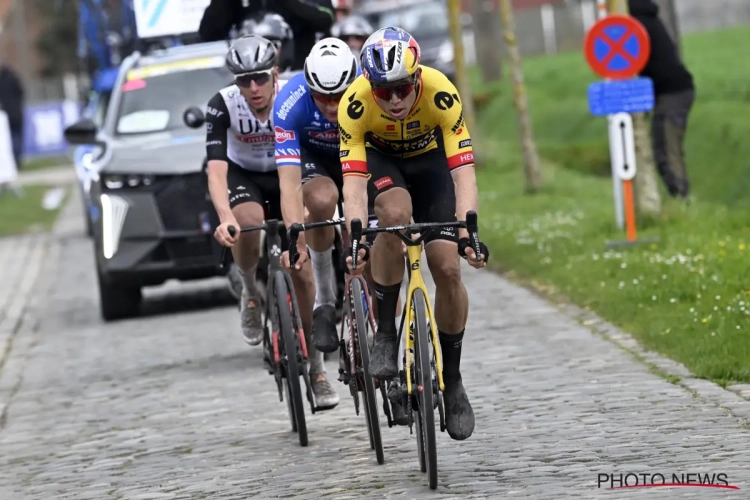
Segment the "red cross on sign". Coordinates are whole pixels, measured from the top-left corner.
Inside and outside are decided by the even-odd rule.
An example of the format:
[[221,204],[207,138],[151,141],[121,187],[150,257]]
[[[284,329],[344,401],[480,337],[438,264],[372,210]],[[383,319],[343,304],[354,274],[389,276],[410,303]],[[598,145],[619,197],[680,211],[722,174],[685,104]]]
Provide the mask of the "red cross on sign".
[[592,26],[585,36],[584,43],[584,52],[586,60],[594,72],[601,77],[616,80],[634,78],[647,64],[650,54],[650,40],[647,32],[641,23],[629,16],[623,15],[611,15],[600,20]]

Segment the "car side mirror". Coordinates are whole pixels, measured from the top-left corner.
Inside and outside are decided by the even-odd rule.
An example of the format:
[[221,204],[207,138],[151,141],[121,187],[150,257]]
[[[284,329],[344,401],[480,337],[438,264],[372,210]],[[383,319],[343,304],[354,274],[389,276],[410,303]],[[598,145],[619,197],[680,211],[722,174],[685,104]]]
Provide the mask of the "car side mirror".
[[205,122],[205,115],[199,108],[195,107],[191,107],[184,111],[183,120],[186,125],[190,128],[196,129],[201,127]]
[[97,139],[98,127],[92,119],[88,118],[84,118],[67,127],[64,132],[64,137],[68,143],[76,145],[89,145],[98,143]]

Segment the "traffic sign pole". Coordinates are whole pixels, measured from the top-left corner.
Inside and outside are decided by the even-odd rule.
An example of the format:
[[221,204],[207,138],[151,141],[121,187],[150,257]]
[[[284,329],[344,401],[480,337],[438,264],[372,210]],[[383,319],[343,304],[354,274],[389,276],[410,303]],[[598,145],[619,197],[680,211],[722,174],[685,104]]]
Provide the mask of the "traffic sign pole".
[[636,174],[635,150],[632,118],[630,113],[648,111],[654,107],[653,82],[646,78],[636,78],[648,61],[651,49],[649,36],[642,24],[628,15],[607,15],[606,5],[603,0],[597,0],[599,19],[586,33],[584,43],[585,57],[592,70],[607,81],[591,83],[588,90],[589,110],[595,116],[607,116],[616,221],[619,229],[626,225],[627,242],[613,242],[611,245],[643,243],[637,240],[633,188],[633,180]]
[[609,129],[609,137],[612,165],[618,184],[622,186],[623,194],[623,204],[627,236],[628,241],[632,242],[636,241],[636,233],[635,212],[632,182],[636,174],[636,163],[634,139],[632,118],[630,114],[622,112],[611,116],[611,125]]
[[[622,229],[624,225],[623,200],[623,194],[622,185],[615,174],[613,161],[611,163],[611,172],[612,176],[613,192],[615,215],[616,224],[618,229]],[[598,20],[604,19],[608,14],[606,0],[597,0],[597,16]],[[612,114],[607,115],[608,127],[611,128],[612,124]]]

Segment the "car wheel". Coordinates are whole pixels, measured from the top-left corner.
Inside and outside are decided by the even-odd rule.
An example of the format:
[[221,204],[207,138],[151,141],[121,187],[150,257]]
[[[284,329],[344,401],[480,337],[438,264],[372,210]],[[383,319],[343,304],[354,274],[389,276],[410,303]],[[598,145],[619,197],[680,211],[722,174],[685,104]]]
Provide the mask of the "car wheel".
[[137,315],[139,311],[142,297],[140,287],[124,287],[113,285],[102,275],[101,271],[97,271],[100,300],[100,311],[102,318],[106,321],[112,321],[127,318]]

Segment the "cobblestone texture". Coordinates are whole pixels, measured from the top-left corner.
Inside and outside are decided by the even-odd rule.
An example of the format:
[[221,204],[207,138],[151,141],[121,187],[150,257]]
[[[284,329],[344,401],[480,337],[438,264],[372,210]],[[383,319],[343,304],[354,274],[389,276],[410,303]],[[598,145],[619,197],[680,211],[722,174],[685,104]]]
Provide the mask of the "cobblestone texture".
[[[99,321],[91,244],[81,236],[68,234],[55,249],[60,265],[50,263],[35,309],[40,322],[28,317],[19,331],[19,350],[12,353],[20,383],[12,395],[0,439],[0,499],[88,499],[413,498],[746,498],[750,484],[748,430],[729,411],[656,375],[629,354],[530,293],[486,272],[465,270],[472,305],[461,370],[477,417],[476,432],[468,441],[455,442],[438,433],[440,483],[437,491],[428,490],[426,476],[418,470],[414,438],[403,428],[390,428],[382,421],[386,463],[379,467],[369,447],[364,417],[355,415],[348,393],[337,383],[343,401],[335,410],[307,416],[310,446],[301,449],[289,426],[285,403],[280,403],[271,377],[261,367],[260,350],[244,345],[237,327],[237,309],[216,304],[225,298],[223,281],[188,287],[167,286],[148,295],[149,311],[144,317],[106,325]],[[597,473],[725,473],[740,492],[697,488],[608,491],[596,488]],[[328,362],[329,373],[335,377],[336,363]]]

